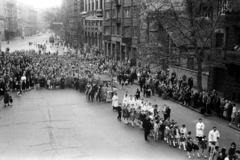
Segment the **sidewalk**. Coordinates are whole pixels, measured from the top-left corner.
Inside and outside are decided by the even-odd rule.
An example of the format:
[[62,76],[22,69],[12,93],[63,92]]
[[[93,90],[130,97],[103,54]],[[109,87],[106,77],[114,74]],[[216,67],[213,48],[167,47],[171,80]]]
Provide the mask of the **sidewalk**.
[[[198,113],[201,114],[200,110],[196,108],[190,107],[182,104],[182,103],[171,98],[167,98],[170,100],[182,106]],[[240,132],[240,128],[238,127],[234,124],[229,124],[228,126],[233,129]],[[221,118],[220,118],[214,114],[208,115],[210,114],[206,114],[203,116],[207,117],[212,116],[218,117],[216,118],[223,119]],[[135,80],[133,84],[138,85],[139,85]]]

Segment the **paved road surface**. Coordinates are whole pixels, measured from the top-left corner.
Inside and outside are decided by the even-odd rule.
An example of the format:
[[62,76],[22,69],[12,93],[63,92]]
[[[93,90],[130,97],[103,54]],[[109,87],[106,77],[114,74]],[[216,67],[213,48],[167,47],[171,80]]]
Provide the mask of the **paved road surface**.
[[[12,108],[3,108],[3,101],[0,101],[0,154],[0,159],[7,160],[67,160],[71,159],[84,160],[98,159],[147,160],[157,160],[161,159],[166,160],[181,160],[188,159],[184,151],[169,146],[164,142],[154,142],[151,138],[149,142],[145,142],[142,129],[134,128],[125,125],[116,119],[117,113],[112,111],[111,104],[103,102],[99,103],[95,102],[89,102],[85,99],[85,95],[72,89],[66,89],[64,90],[34,90],[24,93],[22,97],[16,97],[15,93],[11,94],[14,100],[14,104]],[[171,107],[172,111],[171,116],[181,125],[185,123],[195,136],[195,125],[198,119],[203,116],[199,114],[170,101],[165,101],[157,97],[153,97],[149,99],[153,102],[155,98],[157,103],[161,106],[166,103]],[[217,126],[221,134],[220,145],[229,147],[231,142],[236,141],[239,149],[240,145],[240,133],[228,127],[227,122],[215,117],[203,118],[206,127],[205,131],[206,135],[213,126]],[[136,91],[137,86],[133,85],[129,87],[129,93],[132,94]],[[124,92],[119,88],[119,98],[122,99]],[[44,36],[38,38],[44,41]]]
[[[26,37],[23,39],[16,40],[12,41],[11,40],[9,44],[8,44],[5,42],[2,43],[2,49],[4,52],[7,47],[10,48],[10,51],[19,50],[23,50],[21,49],[25,50],[34,49],[38,50],[37,49],[34,45],[30,46],[29,45],[28,43],[31,42],[35,43],[35,42],[39,44],[45,44],[51,34],[44,34],[40,36],[35,35],[31,37]],[[63,53],[63,49],[61,48],[56,48],[55,46],[51,48],[50,49],[50,45],[48,42],[47,47],[47,52],[56,52],[58,49],[59,54],[61,54]]]

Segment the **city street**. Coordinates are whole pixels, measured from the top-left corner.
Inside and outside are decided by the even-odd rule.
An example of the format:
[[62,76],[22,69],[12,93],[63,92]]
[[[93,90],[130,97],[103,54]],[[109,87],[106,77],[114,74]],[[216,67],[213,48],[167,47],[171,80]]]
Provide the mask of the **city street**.
[[[117,113],[112,110],[111,103],[101,102],[90,102],[86,99],[85,94],[73,89],[48,90],[44,89],[42,90],[34,90],[24,93],[21,97],[17,97],[15,93],[10,93],[13,97],[13,107],[4,108],[3,99],[0,103],[0,113],[0,159],[7,160],[61,160],[78,159],[83,160],[96,159],[149,160],[183,160],[188,159],[186,152],[177,148],[171,147],[163,141],[155,142],[149,137],[150,141],[145,142],[143,130],[125,125],[121,122],[117,120]],[[188,131],[192,131],[193,138],[196,135],[195,126],[199,118],[202,118],[205,125],[205,134],[206,136],[213,126],[217,126],[220,133],[220,148],[224,147],[229,148],[232,142],[236,142],[238,150],[240,146],[240,133],[228,127],[228,122],[213,116],[211,117],[205,117],[193,111],[173,102],[155,96],[148,99],[153,103],[155,101],[160,106],[166,104],[170,106],[171,110],[171,118],[178,122],[178,125],[186,124]],[[9,47],[10,51],[24,49],[29,49],[28,42],[35,42],[42,44],[48,39],[50,35],[29,37],[23,40],[10,41],[10,45],[3,44],[2,48]],[[131,94],[135,94],[138,85],[130,85],[127,91]],[[122,101],[125,91],[118,85],[118,91],[119,99]],[[58,49],[55,47],[49,50],[53,52]],[[191,159],[200,159],[195,156]]]
[[[36,35],[35,35],[31,37],[26,37],[23,39],[19,39],[11,41],[10,42],[8,45],[6,41],[2,42],[2,49],[4,52],[6,48],[10,48],[10,51],[21,50],[37,49],[34,45],[30,46],[29,47],[29,42],[37,43],[38,44],[43,44],[47,42],[45,41],[48,41],[51,34],[44,34],[40,36]],[[61,48],[56,48],[55,46],[51,48],[50,49],[50,45],[48,42],[47,47],[47,52],[54,52],[58,50],[59,54],[61,54],[63,53],[63,49]]]

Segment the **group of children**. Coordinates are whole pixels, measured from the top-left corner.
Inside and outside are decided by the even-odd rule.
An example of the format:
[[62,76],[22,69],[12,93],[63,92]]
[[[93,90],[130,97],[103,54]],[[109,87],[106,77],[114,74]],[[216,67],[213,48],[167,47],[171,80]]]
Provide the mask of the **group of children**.
[[[187,131],[186,125],[182,125],[180,128],[174,120],[170,121],[170,115],[165,116],[165,111],[168,106],[164,105],[162,110],[158,105],[150,103],[148,100],[140,99],[136,96],[130,95],[126,92],[123,99],[123,103],[119,103],[119,107],[117,108],[118,114],[117,119],[121,121],[122,119],[124,124],[129,124],[133,127],[137,126],[143,130],[143,122],[146,118],[150,118],[151,124],[151,130],[150,135],[156,142],[162,139],[171,146],[177,148],[182,149],[187,152],[188,157],[197,155],[198,158],[202,157],[207,158],[206,152],[208,145],[208,141],[206,136],[200,138],[198,137],[192,137],[191,131]],[[211,147],[209,144],[209,159],[212,160],[214,153],[218,150],[218,146],[212,145]]]

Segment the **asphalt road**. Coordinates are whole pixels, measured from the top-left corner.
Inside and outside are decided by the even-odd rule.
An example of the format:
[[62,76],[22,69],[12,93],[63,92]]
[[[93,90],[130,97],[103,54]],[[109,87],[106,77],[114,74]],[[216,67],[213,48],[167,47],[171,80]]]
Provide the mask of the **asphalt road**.
[[[44,34],[40,36],[36,35],[35,35],[31,37],[26,37],[23,39],[19,39],[11,41],[9,42],[11,43],[7,44],[6,41],[2,42],[2,49],[4,52],[6,48],[10,48],[10,51],[21,50],[26,50],[33,49],[37,50],[37,49],[34,45],[30,46],[29,47],[29,42],[31,42],[39,44],[45,44],[48,40],[51,35],[52,34]],[[62,54],[63,52],[63,48],[57,48],[56,46],[50,47],[50,45],[48,42],[47,47],[47,52],[56,52],[58,49],[59,54]]]
[[[2,99],[0,103],[0,160],[64,160],[75,159],[79,160],[104,159],[143,160],[181,160],[188,159],[185,151],[171,147],[162,141],[158,142],[154,142],[151,138],[149,142],[144,141],[143,131],[137,127],[133,128],[122,123],[117,120],[117,113],[112,111],[111,103],[101,102],[88,102],[83,94],[73,89],[67,89],[63,90],[34,90],[24,93],[21,97],[17,97],[15,93],[10,93],[13,97],[14,101],[12,108],[4,108]],[[203,117],[199,114],[170,101],[166,101],[155,96],[149,99],[152,103],[155,99],[158,105],[168,104],[171,108],[172,112],[171,116],[179,125],[186,124],[187,128],[195,134],[195,126],[199,118],[202,117],[206,127],[205,132],[206,135],[213,126],[217,126],[221,135],[220,142],[220,146],[224,146],[228,148],[233,141],[237,142],[237,147],[240,148],[240,133],[228,127],[228,122],[214,117]],[[30,40],[37,40],[44,42],[48,35],[37,37],[21,42],[11,42],[15,46],[23,46],[28,47],[24,44]],[[131,85],[128,90],[130,94],[136,93],[137,85]],[[124,92],[119,85],[119,98],[122,99]],[[191,159],[198,159],[197,156]]]

